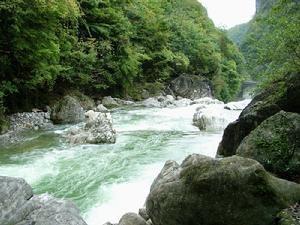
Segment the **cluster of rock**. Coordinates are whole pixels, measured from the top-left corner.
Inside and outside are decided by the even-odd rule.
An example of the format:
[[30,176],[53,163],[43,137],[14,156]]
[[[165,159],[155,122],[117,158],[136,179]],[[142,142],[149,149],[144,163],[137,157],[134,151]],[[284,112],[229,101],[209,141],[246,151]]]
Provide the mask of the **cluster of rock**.
[[281,81],[276,82],[269,88],[256,96],[246,108],[242,112],[238,119],[232,123],[225,129],[223,137],[218,149],[218,155],[227,157],[237,154],[241,156],[252,158],[260,162],[266,169],[280,177],[297,181],[300,177],[300,125],[299,121],[300,105],[299,101],[300,97],[300,78],[299,74],[294,74]]
[[79,209],[72,203],[70,201],[57,199],[48,195],[34,195],[31,187],[23,179],[0,176],[0,225],[29,225],[33,224],[38,225],[65,225],[69,224],[80,225],[87,225],[80,216]]
[[41,128],[47,128],[52,126],[52,122],[50,119],[50,112],[26,112],[22,113],[16,113],[9,116],[10,124],[10,130],[17,131],[15,130],[26,129],[32,129],[37,130]]
[[49,111],[45,112],[38,110],[33,109],[33,112],[29,112],[17,113],[8,116],[9,124],[9,128],[4,134],[0,135],[0,144],[1,146],[5,146],[11,144],[16,143],[21,141],[21,136],[22,131],[27,130],[33,130],[48,129],[53,127],[53,123],[50,119],[50,113]]

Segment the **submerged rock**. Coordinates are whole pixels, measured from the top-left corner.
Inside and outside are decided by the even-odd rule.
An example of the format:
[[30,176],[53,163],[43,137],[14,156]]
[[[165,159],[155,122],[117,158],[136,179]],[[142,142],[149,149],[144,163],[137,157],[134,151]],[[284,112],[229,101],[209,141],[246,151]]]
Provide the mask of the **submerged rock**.
[[191,155],[185,159],[181,165],[173,161],[168,161],[152,185],[146,204],[147,212],[155,225],[245,225],[264,225],[273,223],[278,212],[300,199],[300,185],[274,177],[264,170],[263,166],[254,160],[235,156],[219,160],[199,155]]
[[170,89],[172,94],[176,96],[179,96],[190,99],[197,99],[205,97],[211,97],[212,93],[209,81],[200,76],[192,75],[182,75],[170,82],[169,89]]
[[300,178],[300,115],[296,113],[291,113],[282,111],[270,117],[263,122],[248,135],[241,143],[237,150],[237,155],[254,159],[258,161],[269,171],[283,178],[295,180]]
[[70,143],[74,144],[83,143],[95,144],[108,143],[115,143],[116,141],[116,131],[113,129],[112,120],[110,113],[106,113],[96,112],[92,110],[91,110],[87,112],[86,113],[87,120],[83,128],[80,128],[72,130],[67,134],[67,139],[68,139]]
[[74,204],[69,201],[57,199],[48,195],[33,195],[32,188],[23,179],[0,176],[0,225],[27,225],[31,224],[40,225],[65,225],[69,224],[80,225],[87,225],[81,217],[78,208]]
[[75,98],[67,95],[66,96],[55,104],[53,106],[51,109],[51,120],[56,124],[61,124],[76,123],[84,121],[84,114],[85,112],[79,101]]

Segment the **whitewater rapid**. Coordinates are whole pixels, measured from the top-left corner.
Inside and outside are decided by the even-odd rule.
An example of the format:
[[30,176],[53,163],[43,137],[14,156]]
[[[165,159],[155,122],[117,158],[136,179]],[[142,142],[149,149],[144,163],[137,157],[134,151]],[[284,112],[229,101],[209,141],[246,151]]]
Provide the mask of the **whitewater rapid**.
[[[224,104],[206,105],[208,112],[223,118],[224,124],[218,124],[217,129],[204,132],[192,125],[193,115],[200,104],[181,107],[161,108],[144,108],[140,107],[119,109],[112,112],[114,126],[117,132],[117,144],[93,145],[70,145],[65,142],[61,134],[71,127],[67,126],[57,127],[53,130],[41,132],[30,132],[27,136],[27,141],[19,145],[13,145],[6,148],[0,149],[0,174],[8,176],[21,177],[33,186],[35,193],[48,193],[61,198],[67,198],[73,200],[81,210],[84,218],[89,225],[101,225],[108,221],[117,222],[121,216],[127,212],[137,212],[143,205],[149,191],[151,184],[163,166],[166,160],[175,160],[180,163],[188,154],[197,153],[214,157],[225,126],[239,116],[241,110],[224,110]],[[248,101],[240,103],[245,105]]]

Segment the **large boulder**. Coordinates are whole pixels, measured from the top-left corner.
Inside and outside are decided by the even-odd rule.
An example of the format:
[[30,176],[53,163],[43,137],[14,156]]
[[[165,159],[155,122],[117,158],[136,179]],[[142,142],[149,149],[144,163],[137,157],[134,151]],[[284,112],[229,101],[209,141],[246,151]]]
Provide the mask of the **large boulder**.
[[243,158],[236,156],[226,158],[219,160],[199,155],[191,155],[185,159],[181,165],[171,161],[167,162],[161,172],[155,180],[151,187],[150,193],[146,201],[147,211],[154,225],[263,225],[272,224],[278,212],[287,207],[293,204],[300,199],[300,185],[284,180],[275,177],[266,172],[262,165],[255,160]]
[[68,95],[67,95],[64,97],[59,101],[55,103],[51,109],[51,113],[50,117],[53,122],[57,124],[61,124],[76,123],[81,122],[85,119],[84,115],[85,111],[78,100],[75,98]]
[[32,189],[23,179],[0,176],[0,225],[27,225],[31,224],[40,225],[65,225],[70,224],[83,225],[87,225],[80,216],[80,213],[77,207],[69,201],[61,200],[52,197],[48,195],[33,195]]
[[300,178],[300,114],[282,111],[270,117],[263,122],[255,129],[242,141],[237,150],[237,155],[254,159],[258,161],[269,171],[283,178],[295,180]]
[[210,97],[212,96],[212,92],[209,81],[204,78],[200,76],[192,75],[182,75],[170,82],[169,88],[172,92],[172,94],[186,98],[191,99],[196,99],[206,97]]
[[228,125],[224,132],[223,137],[218,149],[218,155],[225,156],[231,156],[235,154],[238,147],[243,139],[253,130],[261,123],[266,119],[282,110],[300,113],[300,105],[299,101],[300,97],[300,78],[299,74],[293,74],[288,76],[284,80],[279,80],[275,82],[259,94],[255,96],[251,102],[242,112],[238,119]]
[[96,112],[92,110],[89,111],[84,114],[87,118],[87,120],[83,128],[71,129],[67,135],[67,139],[68,139],[70,143],[74,144],[78,144],[78,143],[82,144],[87,143],[91,144],[114,143],[116,142],[116,131],[113,129],[112,120],[110,113],[106,113]]

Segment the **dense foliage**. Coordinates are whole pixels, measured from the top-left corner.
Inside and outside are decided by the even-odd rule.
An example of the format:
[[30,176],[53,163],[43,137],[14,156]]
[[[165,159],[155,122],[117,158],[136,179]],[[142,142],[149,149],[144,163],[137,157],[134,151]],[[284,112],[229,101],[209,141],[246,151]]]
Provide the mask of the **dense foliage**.
[[[247,70],[254,79],[261,80],[267,85],[272,80],[281,78],[287,74],[300,72],[300,3],[296,0],[268,0],[260,7],[254,19],[248,24],[249,28],[245,34],[237,27],[230,31],[230,36],[235,40],[242,40],[241,42],[237,42],[247,62]],[[238,37],[234,36],[236,33]]]
[[235,43],[239,46],[244,42],[244,39],[248,31],[250,23],[243,23],[245,24],[240,24],[235,26],[231,28],[227,31],[228,37]]
[[138,88],[151,83],[163,84],[183,73],[201,75],[213,81],[216,96],[224,100],[229,100],[236,94],[241,79],[242,67],[242,58],[238,51],[223,31],[216,29],[207,16],[206,10],[195,0],[141,0],[135,1],[125,0],[0,0],[0,99],[10,111],[30,109],[33,105],[42,105],[48,103],[50,96],[62,94],[66,89],[81,90],[90,94],[110,94],[122,96],[133,95]]

